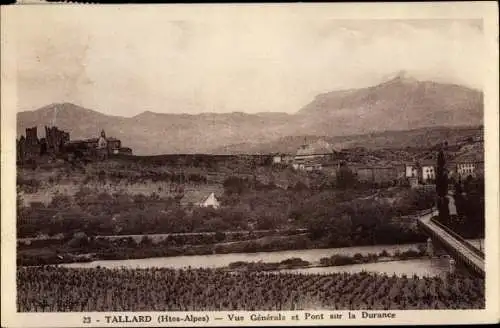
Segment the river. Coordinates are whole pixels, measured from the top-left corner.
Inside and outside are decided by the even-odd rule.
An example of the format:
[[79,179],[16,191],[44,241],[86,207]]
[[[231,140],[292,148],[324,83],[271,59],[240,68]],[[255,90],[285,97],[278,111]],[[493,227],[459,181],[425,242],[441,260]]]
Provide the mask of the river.
[[343,272],[352,273],[358,273],[363,271],[381,273],[400,276],[405,275],[409,277],[416,275],[420,277],[427,276],[436,276],[444,274],[449,271],[449,263],[447,258],[422,258],[420,259],[416,259],[401,261],[391,261],[372,263],[339,266],[319,267],[296,269],[290,269],[280,270],[280,272],[287,272],[307,274],[318,274],[339,273]]
[[[357,253],[364,255],[371,253],[378,254],[384,250],[391,254],[397,251],[406,251],[412,249],[418,250],[418,244],[406,244],[404,245],[385,245],[339,248],[298,250],[271,252],[200,255],[121,260],[105,260],[81,263],[60,264],[66,267],[98,267],[115,268],[120,267],[135,268],[165,267],[178,269],[190,267],[195,268],[214,268],[226,266],[233,262],[241,261],[250,262],[279,262],[291,258],[299,258],[318,265],[320,258],[335,255],[352,256]],[[282,270],[284,271],[306,273],[353,272],[367,271],[401,275],[411,275],[416,274],[420,276],[429,275],[436,275],[447,271],[448,263],[446,259],[435,259],[424,258],[415,260],[399,261],[392,261],[363,264],[340,266]],[[469,240],[474,245],[478,248],[479,240]]]

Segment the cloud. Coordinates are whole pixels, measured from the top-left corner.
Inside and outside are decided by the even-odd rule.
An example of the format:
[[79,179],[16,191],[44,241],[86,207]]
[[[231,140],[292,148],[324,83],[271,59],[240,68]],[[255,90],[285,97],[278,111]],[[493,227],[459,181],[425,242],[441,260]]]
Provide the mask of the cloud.
[[132,15],[131,11],[116,11],[111,15],[103,13],[85,17],[77,13],[64,15],[49,15],[30,22],[29,28],[23,28],[21,18],[17,25],[18,83],[19,110],[34,109],[53,102],[69,101],[110,114],[130,116],[146,110],[165,112],[243,111],[247,112],[276,111],[295,112],[310,101],[319,93],[340,89],[369,86],[378,83],[395,72],[405,70],[417,78],[462,84],[476,88],[482,88],[482,22],[477,20],[332,20],[288,18],[284,19],[261,19],[257,24],[248,17],[205,17],[201,19],[184,19],[168,20],[161,15],[161,11],[144,10]]

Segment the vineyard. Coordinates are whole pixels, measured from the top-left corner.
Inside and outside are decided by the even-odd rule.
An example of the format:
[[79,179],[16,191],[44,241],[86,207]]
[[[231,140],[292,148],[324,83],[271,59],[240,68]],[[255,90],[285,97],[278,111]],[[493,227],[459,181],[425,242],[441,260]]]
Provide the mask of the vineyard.
[[138,269],[107,269],[103,268],[75,269],[48,266],[17,268],[17,310],[22,312],[160,311],[254,310],[305,310],[309,309],[342,310],[387,310],[424,309],[480,309],[485,307],[484,292],[484,280],[468,277],[451,275],[447,277],[399,277],[364,272],[356,274],[340,273],[323,275],[311,274],[249,272],[230,272],[219,269],[200,269],[178,270],[162,268]]

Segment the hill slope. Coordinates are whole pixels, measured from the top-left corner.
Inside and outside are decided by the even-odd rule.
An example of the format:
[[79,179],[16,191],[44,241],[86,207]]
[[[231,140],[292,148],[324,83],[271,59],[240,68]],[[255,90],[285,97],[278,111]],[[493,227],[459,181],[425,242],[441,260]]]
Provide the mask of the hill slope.
[[[395,78],[373,87],[331,92],[319,95],[310,103],[294,114],[276,113],[260,113],[256,114],[234,113],[221,114],[209,113],[195,115],[181,114],[161,114],[148,111],[133,117],[110,116],[69,103],[52,104],[34,111],[18,112],[17,121],[18,135],[24,134],[24,129],[35,125],[39,127],[39,137],[44,136],[43,125],[53,125],[70,132],[71,139],[87,138],[97,136],[101,129],[105,129],[109,136],[120,138],[125,146],[131,147],[136,154],[203,153],[218,152],[226,153],[243,152],[263,152],[286,151],[297,144],[298,140],[302,143],[305,138],[297,136],[311,135],[314,142],[320,136],[330,137],[355,135],[371,132],[407,130],[424,127],[447,126],[473,126],[482,125],[483,117],[483,96],[481,92],[456,85],[442,84],[426,81],[419,81],[400,75]],[[355,139],[342,138],[341,142],[349,144]]]
[[481,92],[456,85],[435,83],[430,81],[418,81],[403,75],[399,75],[394,78],[381,84],[368,88],[340,91],[335,91],[319,95],[314,100],[299,111],[297,115],[301,118],[301,127],[305,130],[314,130],[316,134],[329,135],[346,135],[391,130],[406,130],[434,126],[448,126],[481,125],[483,121],[483,96]]
[[400,149],[408,147],[413,148],[430,148],[444,141],[453,144],[468,137],[473,137],[483,132],[482,126],[467,127],[456,127],[431,127],[400,131],[388,131],[346,136],[338,136],[334,137],[326,136],[302,136],[284,137],[272,141],[259,144],[250,144],[244,143],[220,147],[211,151],[212,153],[223,154],[256,154],[281,153],[295,153],[304,142],[308,143],[312,143],[318,140],[323,140],[331,144],[336,151],[349,148],[363,147],[370,149]]

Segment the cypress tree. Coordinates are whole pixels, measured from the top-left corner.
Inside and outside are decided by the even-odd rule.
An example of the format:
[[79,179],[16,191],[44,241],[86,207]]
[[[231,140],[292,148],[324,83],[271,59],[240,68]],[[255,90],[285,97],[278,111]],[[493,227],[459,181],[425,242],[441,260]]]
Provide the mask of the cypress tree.
[[438,204],[439,215],[441,219],[446,220],[449,218],[448,198],[447,199],[448,187],[448,181],[447,172],[445,166],[446,162],[445,161],[445,157],[443,149],[441,149],[438,154],[437,160],[436,177],[436,191],[438,199]]
[[438,196],[440,197],[444,197],[447,195],[448,189],[448,182],[445,165],[445,159],[443,150],[440,150],[438,154],[437,162],[436,177],[436,191]]

